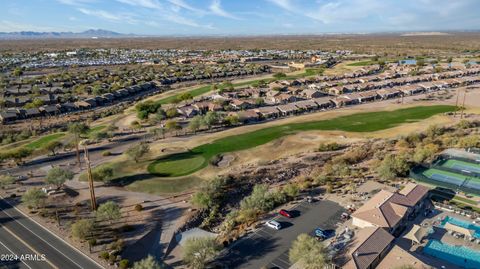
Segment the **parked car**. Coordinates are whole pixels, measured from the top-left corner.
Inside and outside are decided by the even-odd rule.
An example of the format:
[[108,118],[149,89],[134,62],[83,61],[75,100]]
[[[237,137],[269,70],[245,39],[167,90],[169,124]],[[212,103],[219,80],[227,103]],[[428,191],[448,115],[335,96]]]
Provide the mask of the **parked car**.
[[349,214],[344,212],[344,213],[341,214],[341,219],[344,220],[344,221],[349,219],[350,217],[350,215]]
[[280,230],[282,228],[280,223],[279,222],[274,220],[269,220],[271,221],[267,221],[266,224],[267,226],[276,230]]
[[292,215],[289,211],[282,209],[279,211],[279,214],[283,216],[288,218],[292,218]]
[[333,236],[334,236],[335,232],[334,230],[325,230],[320,228],[316,228],[314,232],[317,239],[321,239],[322,240],[327,239]]

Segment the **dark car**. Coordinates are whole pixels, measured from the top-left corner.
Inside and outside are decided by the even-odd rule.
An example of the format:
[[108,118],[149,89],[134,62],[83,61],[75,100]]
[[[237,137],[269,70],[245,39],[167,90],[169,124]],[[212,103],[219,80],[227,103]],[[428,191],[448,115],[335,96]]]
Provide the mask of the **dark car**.
[[323,240],[331,237],[334,236],[335,232],[334,230],[325,230],[320,228],[316,228],[314,232],[316,237]]
[[292,218],[292,214],[288,211],[283,209],[279,211],[279,214],[283,216],[288,218]]

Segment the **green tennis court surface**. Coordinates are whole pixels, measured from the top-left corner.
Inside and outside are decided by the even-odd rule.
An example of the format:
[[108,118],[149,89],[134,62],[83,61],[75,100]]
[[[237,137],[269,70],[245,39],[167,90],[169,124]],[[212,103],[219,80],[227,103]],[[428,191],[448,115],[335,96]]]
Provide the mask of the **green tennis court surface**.
[[480,166],[479,164],[471,163],[463,161],[451,159],[448,160],[441,164],[441,166],[457,170],[462,171],[467,171],[480,174]]
[[443,182],[460,186],[461,185],[468,179],[468,177],[463,175],[450,172],[437,169],[433,168],[423,171],[423,175],[431,179]]
[[461,187],[468,189],[476,190],[480,190],[480,178],[472,176],[466,176],[462,174],[455,173],[447,171],[431,168],[432,169],[425,170],[422,174],[430,179],[435,181],[442,182]]

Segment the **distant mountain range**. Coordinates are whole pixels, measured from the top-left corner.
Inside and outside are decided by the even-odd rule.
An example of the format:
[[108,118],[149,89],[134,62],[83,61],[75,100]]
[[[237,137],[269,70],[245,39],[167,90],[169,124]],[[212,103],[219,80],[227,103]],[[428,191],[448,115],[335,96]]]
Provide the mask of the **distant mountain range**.
[[135,36],[132,34],[123,34],[111,31],[100,29],[90,29],[85,31],[76,33],[72,32],[36,32],[32,31],[10,32],[0,32],[0,39],[6,40],[23,39],[41,39],[64,38],[115,38],[122,37]]

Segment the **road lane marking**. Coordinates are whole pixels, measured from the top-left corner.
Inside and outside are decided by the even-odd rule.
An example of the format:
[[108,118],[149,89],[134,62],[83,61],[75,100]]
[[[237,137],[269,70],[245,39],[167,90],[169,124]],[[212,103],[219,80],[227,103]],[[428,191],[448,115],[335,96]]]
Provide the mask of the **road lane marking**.
[[[41,237],[37,234],[29,229],[24,225],[14,218],[8,213],[3,209],[2,208],[2,212],[3,212],[13,220],[19,224],[24,228],[37,237],[48,245],[59,253],[61,254],[78,267],[83,269],[83,267],[78,264],[66,255]],[[57,268],[56,265],[55,268]],[[42,225],[41,227],[43,227]]]
[[[29,244],[16,235],[16,234],[4,225],[1,227],[3,228],[14,237],[23,244],[31,250],[37,254],[41,256],[41,253],[40,253]],[[59,269],[58,267],[54,265],[53,265],[48,259],[44,260],[54,268]]]
[[[10,253],[15,255],[18,256],[17,254],[16,254],[11,250],[1,241],[0,240],[0,244],[7,249]],[[19,260],[24,264],[30,269],[32,269],[31,267],[22,260]]]
[[[11,208],[22,215],[27,219],[31,221],[39,227],[62,242],[69,247],[84,257],[89,261],[98,266],[98,268],[102,268],[104,269],[105,267],[101,265],[96,261],[81,251],[76,247],[72,245],[59,236],[47,229],[42,225],[32,218],[27,215],[21,210],[17,209],[17,207],[9,203],[4,197],[0,195],[0,199],[1,197],[5,203],[11,206]],[[10,218],[12,218],[4,209],[0,209],[2,211],[7,214]],[[61,254],[65,256],[63,253]],[[26,226],[21,225],[24,227]],[[46,240],[41,239],[44,241]]]

